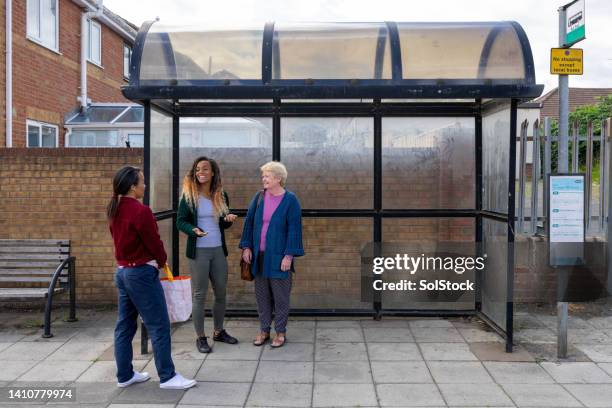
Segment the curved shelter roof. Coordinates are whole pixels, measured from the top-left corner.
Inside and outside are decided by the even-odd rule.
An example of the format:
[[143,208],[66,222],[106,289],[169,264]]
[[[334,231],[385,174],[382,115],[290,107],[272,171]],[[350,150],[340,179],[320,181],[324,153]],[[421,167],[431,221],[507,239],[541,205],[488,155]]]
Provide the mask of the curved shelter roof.
[[135,42],[130,68],[130,84],[122,89],[126,97],[133,100],[172,99],[314,98],[531,98],[541,95],[543,85],[536,85],[533,58],[529,42],[523,28],[516,22],[417,23],[402,22],[285,24],[269,23],[261,27],[221,28],[207,27],[173,27],[147,21],[140,29]]

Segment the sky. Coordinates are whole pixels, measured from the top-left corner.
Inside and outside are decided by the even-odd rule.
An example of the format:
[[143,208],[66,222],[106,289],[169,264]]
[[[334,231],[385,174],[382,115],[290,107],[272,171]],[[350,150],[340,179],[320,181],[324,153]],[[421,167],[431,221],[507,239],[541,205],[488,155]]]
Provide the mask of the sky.
[[[559,22],[557,9],[570,0],[367,0],[230,0],[226,1],[196,0],[104,0],[104,5],[133,23],[139,26],[145,21],[159,17],[161,23],[169,25],[219,25],[261,25],[268,21],[282,22],[385,21],[427,22],[454,21],[489,21],[514,20],[521,24],[530,40],[536,68],[536,82],[545,85],[545,92],[557,86],[558,77],[549,73],[550,49],[558,46],[558,36]],[[612,0],[585,0],[586,39],[573,47],[584,49],[584,74],[580,76],[570,76],[570,87],[612,87]]]

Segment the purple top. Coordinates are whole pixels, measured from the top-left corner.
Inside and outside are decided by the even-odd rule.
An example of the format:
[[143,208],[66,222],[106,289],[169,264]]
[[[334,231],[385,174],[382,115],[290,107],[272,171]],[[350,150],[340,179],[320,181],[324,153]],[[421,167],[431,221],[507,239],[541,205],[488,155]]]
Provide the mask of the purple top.
[[266,243],[266,234],[269,226],[270,220],[273,214],[278,207],[283,198],[285,193],[275,196],[270,193],[266,191],[264,196],[263,205],[263,222],[261,234],[260,244],[259,251],[265,251]]

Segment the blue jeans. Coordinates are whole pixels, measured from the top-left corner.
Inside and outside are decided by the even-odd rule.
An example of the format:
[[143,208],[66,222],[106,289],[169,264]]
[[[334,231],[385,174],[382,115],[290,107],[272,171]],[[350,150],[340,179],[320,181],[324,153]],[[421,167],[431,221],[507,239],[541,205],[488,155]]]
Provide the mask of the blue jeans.
[[166,303],[157,268],[149,265],[144,265],[139,267],[129,268],[118,268],[115,277],[115,283],[118,289],[118,317],[115,330],[114,340],[118,382],[125,382],[132,378],[133,374],[132,357],[133,359],[132,341],[137,330],[137,319],[140,314],[151,338],[157,372],[162,383],[175,376],[175,368],[171,356],[171,336],[170,325]]

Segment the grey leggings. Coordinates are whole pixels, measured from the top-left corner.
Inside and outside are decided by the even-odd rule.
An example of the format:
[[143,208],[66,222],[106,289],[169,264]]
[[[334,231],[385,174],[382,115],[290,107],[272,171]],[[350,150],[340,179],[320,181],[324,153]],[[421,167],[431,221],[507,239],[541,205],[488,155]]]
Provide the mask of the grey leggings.
[[215,330],[222,330],[224,320],[226,305],[226,292],[228,273],[228,266],[226,258],[221,246],[212,248],[196,248],[196,258],[189,260],[191,274],[193,298],[192,315],[196,333],[198,337],[204,336],[204,326],[205,304],[209,280],[211,280],[214,297],[213,317]]

